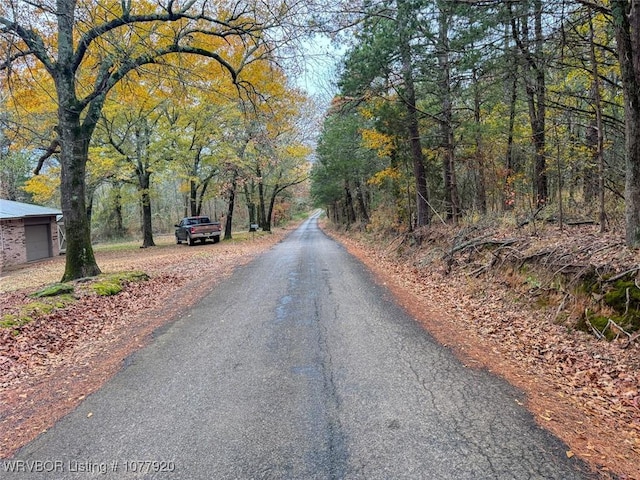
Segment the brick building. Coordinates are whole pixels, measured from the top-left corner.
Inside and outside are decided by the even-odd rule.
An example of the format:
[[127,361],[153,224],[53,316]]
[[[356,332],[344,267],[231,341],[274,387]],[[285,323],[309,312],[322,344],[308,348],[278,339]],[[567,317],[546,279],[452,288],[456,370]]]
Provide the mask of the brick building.
[[0,199],[0,244],[1,248],[0,263],[0,274],[5,267],[54,256],[60,254],[59,233],[56,218],[61,215],[61,211],[45,207],[7,200]]

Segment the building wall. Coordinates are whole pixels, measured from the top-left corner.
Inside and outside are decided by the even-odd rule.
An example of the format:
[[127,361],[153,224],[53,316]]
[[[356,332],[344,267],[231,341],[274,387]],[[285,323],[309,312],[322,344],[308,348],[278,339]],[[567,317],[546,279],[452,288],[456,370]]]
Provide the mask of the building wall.
[[[0,274],[5,267],[21,264],[27,262],[27,254],[25,234],[25,219],[6,219],[0,221],[0,239],[1,243]],[[37,219],[28,219],[28,224],[43,224],[50,223],[50,229],[51,252],[53,256],[58,256],[60,252],[58,240],[58,232],[56,219],[53,215],[52,217],[44,217]]]
[[20,264],[26,262],[26,253],[25,236],[24,223],[23,219],[0,220],[2,247],[2,261],[3,267]]
[[55,217],[51,217],[50,220],[51,243],[52,249],[52,256],[55,257],[60,255],[60,248],[58,236],[58,225]]

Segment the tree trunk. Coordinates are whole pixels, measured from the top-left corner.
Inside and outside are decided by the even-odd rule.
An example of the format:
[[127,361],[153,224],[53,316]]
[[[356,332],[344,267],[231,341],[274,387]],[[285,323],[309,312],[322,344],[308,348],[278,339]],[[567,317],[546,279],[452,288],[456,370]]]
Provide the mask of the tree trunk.
[[201,182],[200,188],[198,196],[196,211],[196,215],[199,216],[203,214],[203,205],[205,197],[210,181],[212,177],[208,177]]
[[625,113],[626,159],[625,202],[626,242],[629,247],[640,247],[640,57],[640,43],[638,39],[640,24],[640,14],[638,6],[632,8],[627,0],[611,0],[611,6],[623,86]]
[[267,212],[265,197],[265,191],[261,167],[258,163],[256,166],[256,175],[258,179],[257,187],[258,191],[258,204],[257,206],[258,222],[261,228],[266,231],[270,231],[271,212]]
[[512,182],[512,176],[515,170],[513,154],[514,146],[514,136],[517,98],[517,73],[515,70],[517,63],[515,60],[513,66],[514,70],[512,80],[510,84],[510,94],[509,117],[507,140],[507,147],[505,157],[505,167],[504,190],[503,208],[507,211],[513,209],[515,201],[515,191]]
[[411,147],[413,170],[416,192],[417,217],[416,221],[418,228],[430,224],[429,197],[419,125],[412,62],[410,36],[407,30],[411,16],[408,10],[409,6],[406,0],[398,1],[398,24],[400,39],[400,54],[402,65],[402,74],[404,85],[404,102],[407,108],[408,120],[407,130]]
[[595,47],[593,22],[590,16],[589,21],[590,33],[589,37],[590,47],[590,54],[592,66],[593,78],[593,97],[595,113],[595,128],[596,130],[594,156],[595,164],[598,170],[598,180],[597,185],[599,205],[599,213],[600,233],[604,233],[606,229],[605,191],[604,136],[604,124],[602,114],[602,108],[600,80],[597,57]]
[[115,184],[113,187],[113,206],[114,208],[112,217],[113,219],[115,234],[116,238],[123,238],[125,235],[125,231],[123,218],[122,205],[122,193],[121,195],[122,186],[119,184]]
[[528,20],[529,10],[522,17],[521,29],[518,28],[516,16],[511,15],[512,29],[513,36],[524,60],[525,79],[534,154],[534,172],[533,187],[534,200],[537,207],[545,205],[548,199],[548,185],[545,154],[546,142],[545,134],[546,122],[546,84],[544,62],[544,40],[542,24],[542,0],[533,0],[534,29],[533,52],[530,45]]
[[546,144],[546,74],[543,60],[545,39],[544,41],[542,22],[542,0],[534,0],[535,16],[535,48],[537,64],[535,82],[535,91],[537,102],[535,129],[533,134],[536,152],[535,175],[537,197],[536,198],[538,206],[546,204],[548,197],[548,184],[546,168],[546,158],[545,154]]
[[190,216],[195,216],[199,215],[197,205],[197,186],[196,182],[193,177],[189,182],[190,186],[189,200],[189,204]]
[[87,194],[86,197],[87,219],[90,229],[91,227],[92,218],[93,212],[93,206],[95,194],[95,187],[91,187],[87,186],[86,189]]
[[457,224],[460,217],[460,211],[455,168],[453,117],[451,93],[451,87],[449,53],[449,40],[448,36],[449,14],[441,7],[439,14],[439,40],[438,63],[440,74],[440,93],[442,101],[441,138],[441,147],[444,153],[443,164],[443,172],[445,191],[445,198],[446,218]]
[[58,127],[61,149],[60,157],[61,171],[61,206],[63,214],[67,241],[65,271],[62,278],[62,282],[85,277],[95,276],[101,273],[94,256],[91,242],[90,227],[86,205],[85,179],[90,133],[87,128],[81,127],[79,112],[74,111],[64,99],[67,95],[61,97],[58,115],[59,123]]
[[356,185],[355,184],[356,193],[356,197],[359,213],[360,211],[361,220],[365,223],[369,223],[369,216],[368,214],[362,186],[359,180],[355,179]]
[[228,240],[232,239],[232,222],[235,205],[235,200],[237,184],[237,172],[234,171],[232,180],[230,185],[228,189],[228,209],[226,218],[225,227],[224,240]]
[[487,209],[486,198],[485,167],[483,153],[481,131],[481,105],[480,90],[476,68],[473,72],[474,98],[474,122],[476,126],[475,143],[475,164],[473,165],[475,189],[475,207],[480,214],[485,214]]
[[354,223],[355,223],[356,219],[356,215],[353,202],[353,198],[350,187],[348,181],[345,180],[344,185],[345,205],[346,211],[345,211],[347,219],[347,225],[349,226]]
[[[598,187],[598,177],[597,168],[599,155],[598,150],[598,130],[597,121],[594,117],[586,127],[585,136],[585,143],[591,154],[589,160],[585,162],[582,168],[583,184],[583,197],[586,205],[592,205],[595,201],[597,197]],[[595,87],[592,91],[592,100],[595,93]]]
[[249,189],[249,182],[245,183],[244,187],[245,197],[245,201],[247,206],[249,222],[250,225],[257,223],[256,218],[256,205],[253,199],[253,195],[254,185],[252,180],[251,185],[251,189]]
[[264,224],[263,230],[271,233],[271,226],[273,214],[276,198],[280,191],[278,185],[276,184],[270,197],[269,204]]
[[81,123],[81,113],[85,107],[78,102],[76,95],[76,86],[75,73],[71,68],[73,53],[73,33],[75,2],[59,0],[57,4],[58,27],[57,56],[57,64],[49,66],[49,71],[54,79],[58,105],[58,137],[60,145],[61,183],[61,208],[63,213],[67,240],[65,271],[61,281],[66,281],[101,274],[100,270],[96,262],[91,243],[90,224],[87,215],[86,203],[85,180],[89,143],[99,117],[98,113],[104,101],[104,95],[94,98]]
[[150,179],[151,173],[145,171],[144,173],[138,173],[139,181],[139,189],[141,196],[142,222],[142,227],[143,241],[142,248],[145,248],[155,246],[152,230],[152,215],[150,191]]

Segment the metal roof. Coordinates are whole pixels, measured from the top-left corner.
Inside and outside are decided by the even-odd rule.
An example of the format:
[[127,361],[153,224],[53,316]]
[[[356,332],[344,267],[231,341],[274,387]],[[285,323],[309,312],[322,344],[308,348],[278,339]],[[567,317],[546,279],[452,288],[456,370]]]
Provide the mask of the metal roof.
[[60,210],[29,204],[8,200],[0,199],[0,219],[13,219],[29,217],[62,215]]

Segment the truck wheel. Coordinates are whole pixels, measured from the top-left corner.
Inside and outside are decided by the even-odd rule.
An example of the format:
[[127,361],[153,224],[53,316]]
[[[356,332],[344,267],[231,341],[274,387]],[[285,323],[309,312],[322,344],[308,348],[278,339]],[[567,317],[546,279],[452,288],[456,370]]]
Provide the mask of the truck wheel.
[[212,237],[212,239],[214,244],[219,242],[220,240],[220,236],[216,236]]
[[176,235],[175,239],[176,237],[176,244],[181,244],[182,242]]
[[194,241],[189,235],[188,238],[188,244],[189,246],[193,246],[195,242]]

